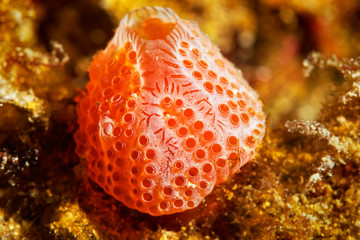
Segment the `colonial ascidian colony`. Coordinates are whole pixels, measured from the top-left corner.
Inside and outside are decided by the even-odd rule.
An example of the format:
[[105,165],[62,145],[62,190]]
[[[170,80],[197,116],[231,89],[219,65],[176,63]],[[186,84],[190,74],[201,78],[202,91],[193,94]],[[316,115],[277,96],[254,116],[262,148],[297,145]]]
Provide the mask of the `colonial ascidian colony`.
[[109,194],[129,207],[155,216],[184,211],[198,206],[216,185],[225,181],[253,157],[255,148],[263,137],[265,130],[264,114],[256,93],[243,78],[241,72],[231,63],[223,57],[216,46],[212,45],[207,36],[200,32],[198,26],[193,22],[182,20],[170,9],[158,7],[146,7],[130,12],[122,19],[115,35],[104,51],[97,53],[89,68],[90,80],[86,87],[86,92],[77,105],[80,126],[75,135],[78,155],[86,159],[88,176]]

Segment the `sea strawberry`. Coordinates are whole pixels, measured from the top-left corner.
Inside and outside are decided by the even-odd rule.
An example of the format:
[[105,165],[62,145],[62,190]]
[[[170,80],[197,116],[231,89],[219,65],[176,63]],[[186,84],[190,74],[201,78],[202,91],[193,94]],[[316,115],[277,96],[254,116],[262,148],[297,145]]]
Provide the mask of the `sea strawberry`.
[[86,87],[86,92],[78,104],[79,128],[75,136],[78,154],[86,159],[88,173],[91,179],[101,186],[106,192],[129,207],[155,216],[179,212],[196,207],[213,189],[217,184],[225,181],[253,157],[255,148],[264,135],[265,126],[261,103],[254,92],[243,78],[241,72],[222,56],[218,49],[211,44],[207,36],[201,33],[195,23],[182,20],[170,9],[158,7],[146,7],[131,12],[124,17],[106,49],[95,56],[89,68],[90,80]]

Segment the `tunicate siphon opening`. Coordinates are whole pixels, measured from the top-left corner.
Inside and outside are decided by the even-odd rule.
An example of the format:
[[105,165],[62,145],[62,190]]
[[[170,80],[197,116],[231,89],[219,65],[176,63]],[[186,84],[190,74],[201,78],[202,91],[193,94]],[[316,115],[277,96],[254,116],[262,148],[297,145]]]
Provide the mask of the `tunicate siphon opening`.
[[141,38],[149,40],[163,39],[170,33],[171,33],[175,26],[176,22],[176,15],[171,9],[158,7],[145,7],[143,8],[139,8],[132,12],[127,15],[127,20],[126,25],[136,32]]

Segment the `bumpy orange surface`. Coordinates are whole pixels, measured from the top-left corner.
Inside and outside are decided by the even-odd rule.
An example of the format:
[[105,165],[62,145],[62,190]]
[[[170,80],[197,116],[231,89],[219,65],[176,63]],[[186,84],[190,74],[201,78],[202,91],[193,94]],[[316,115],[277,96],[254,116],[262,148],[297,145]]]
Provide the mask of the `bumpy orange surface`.
[[196,207],[213,189],[217,184],[225,181],[243,165],[253,157],[255,148],[264,135],[265,126],[261,103],[257,98],[257,94],[250,88],[239,70],[223,57],[219,51],[198,28],[193,22],[181,20],[172,10],[158,7],[147,7],[130,12],[120,23],[115,35],[105,50],[96,55],[90,66],[90,81],[86,87],[86,93],[78,103],[79,129],[75,136],[78,154],[86,159],[89,176],[109,194],[129,207],[155,216],[179,212]]

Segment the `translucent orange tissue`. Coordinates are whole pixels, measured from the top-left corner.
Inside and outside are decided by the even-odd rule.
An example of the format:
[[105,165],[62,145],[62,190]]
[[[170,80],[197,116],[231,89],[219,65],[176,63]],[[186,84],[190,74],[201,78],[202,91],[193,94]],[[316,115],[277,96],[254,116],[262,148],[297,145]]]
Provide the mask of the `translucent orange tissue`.
[[172,30],[174,28],[175,24],[171,22],[169,23],[163,22],[161,19],[157,18],[151,18],[146,20],[145,20],[143,25],[141,29],[139,29],[139,34],[142,38],[150,40],[161,39],[162,39],[168,35]]
[[90,66],[90,81],[86,87],[86,93],[77,106],[80,127],[75,136],[78,154],[86,159],[88,175],[109,194],[129,207],[155,216],[184,211],[198,206],[205,197],[210,194],[215,186],[225,181],[253,157],[256,146],[263,138],[265,127],[262,105],[256,94],[249,86],[238,69],[221,55],[219,51],[199,29],[193,22],[182,20],[170,9],[157,7],[146,7],[131,12],[124,17],[108,47],[96,55]]

